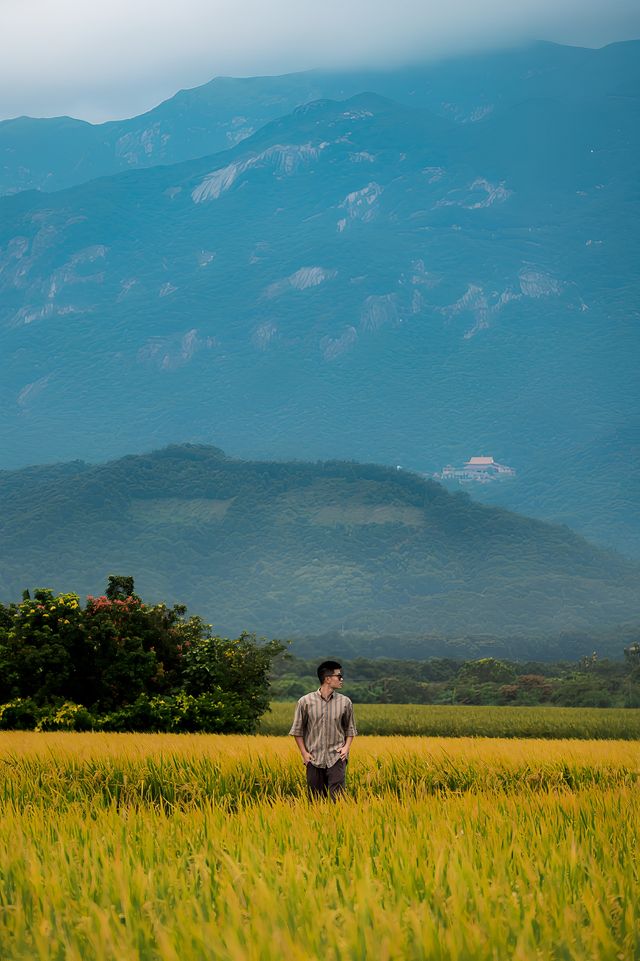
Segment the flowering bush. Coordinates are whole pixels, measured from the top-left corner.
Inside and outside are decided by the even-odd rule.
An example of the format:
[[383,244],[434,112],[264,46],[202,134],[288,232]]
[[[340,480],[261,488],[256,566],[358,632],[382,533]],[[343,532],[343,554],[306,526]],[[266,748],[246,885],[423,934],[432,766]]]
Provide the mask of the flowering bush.
[[37,590],[32,598],[27,594],[19,604],[4,608],[0,630],[0,700],[5,701],[17,696],[32,697],[37,701],[47,701],[59,694],[75,700],[78,692],[77,677],[78,667],[82,664],[85,643],[83,617],[78,595],[70,593],[54,596],[50,590]]
[[108,730],[211,731],[252,731],[268,705],[268,674],[272,658],[284,648],[275,642],[259,647],[252,635],[243,634],[236,641],[211,636],[210,627],[197,616],[187,618],[185,606],[147,605],[133,591],[133,578],[110,577],[106,593],[100,596],[88,596],[83,608],[77,594],[54,594],[48,588],[25,594],[21,603],[0,607],[0,706],[0,727],[81,730],[98,727]]

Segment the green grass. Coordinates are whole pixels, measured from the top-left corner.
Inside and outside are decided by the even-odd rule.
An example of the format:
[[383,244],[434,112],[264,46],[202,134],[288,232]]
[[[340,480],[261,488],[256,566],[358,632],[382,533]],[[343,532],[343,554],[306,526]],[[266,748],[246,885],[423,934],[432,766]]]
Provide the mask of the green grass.
[[[640,709],[540,707],[483,707],[455,705],[369,705],[355,706],[358,731],[364,735],[390,735],[460,737],[478,736],[485,737],[600,739],[640,739]],[[294,702],[273,702],[269,713],[262,718],[260,733],[272,735],[288,734],[293,716]]]

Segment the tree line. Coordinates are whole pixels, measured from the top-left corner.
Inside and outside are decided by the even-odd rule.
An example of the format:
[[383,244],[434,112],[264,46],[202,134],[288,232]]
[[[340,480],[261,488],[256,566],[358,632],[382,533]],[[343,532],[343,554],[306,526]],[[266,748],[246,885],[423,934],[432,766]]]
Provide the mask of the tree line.
[[[504,705],[520,706],[551,705],[575,707],[621,707],[640,708],[640,642],[634,641],[624,648],[622,659],[601,658],[595,652],[574,662],[511,661],[487,656],[466,661],[453,657],[434,657],[426,659],[399,660],[388,658],[341,658],[346,680],[345,691],[355,703]],[[271,696],[275,699],[288,700],[298,697],[313,687],[316,660],[283,654],[274,661]]]

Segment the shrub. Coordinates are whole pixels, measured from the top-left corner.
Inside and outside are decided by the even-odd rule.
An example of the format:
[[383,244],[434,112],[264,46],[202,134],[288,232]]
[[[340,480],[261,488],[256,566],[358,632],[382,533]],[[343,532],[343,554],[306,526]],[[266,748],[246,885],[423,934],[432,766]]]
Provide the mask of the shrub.
[[197,696],[181,693],[176,696],[173,708],[172,731],[200,731],[208,733],[243,733],[253,729],[255,723],[252,715],[247,713],[245,703],[236,695],[220,690],[206,693]]
[[35,729],[39,731],[54,731],[58,730],[77,731],[84,731],[91,730],[95,725],[95,720],[87,709],[82,705],[66,701],[57,707],[53,706],[41,710],[40,717]]
[[610,707],[613,703],[612,695],[597,677],[579,674],[563,680],[554,692],[553,701],[566,706],[577,707]]
[[171,731],[171,713],[170,698],[159,696],[152,698],[142,692],[131,704],[122,706],[110,712],[100,715],[97,722],[98,726],[101,730],[112,732],[128,732],[137,731],[141,732],[166,731]]
[[40,715],[40,710],[33,699],[18,697],[7,703],[0,706],[0,729],[7,730],[33,730],[38,722]]
[[259,719],[269,706],[270,692],[268,678],[272,659],[286,648],[276,640],[259,646],[256,642],[255,635],[244,633],[234,640],[212,636],[204,636],[200,632],[183,652],[182,673],[185,693],[197,696],[208,694],[213,690],[219,689],[225,692],[225,699],[234,694],[242,706],[238,710],[243,719],[244,729],[247,733],[255,730]]
[[133,703],[98,718],[97,725],[102,730],[112,732],[126,732],[137,731],[170,733],[189,732],[220,733],[245,733],[253,722],[246,712],[246,707],[238,697],[218,689],[195,696],[181,692],[175,695],[149,696],[145,694],[139,695]]
[[457,679],[464,682],[508,684],[515,680],[515,672],[512,666],[494,658],[488,657],[464,663],[458,672]]

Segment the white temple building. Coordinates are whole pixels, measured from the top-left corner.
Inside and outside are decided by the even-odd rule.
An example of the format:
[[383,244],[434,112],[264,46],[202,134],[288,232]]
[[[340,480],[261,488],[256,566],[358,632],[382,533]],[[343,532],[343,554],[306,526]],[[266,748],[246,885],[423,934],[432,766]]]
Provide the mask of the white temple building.
[[450,479],[462,482],[489,483],[498,480],[515,477],[516,473],[515,469],[497,462],[490,456],[473,456],[461,468],[450,465],[445,466],[441,472],[435,476],[440,479],[446,480]]

